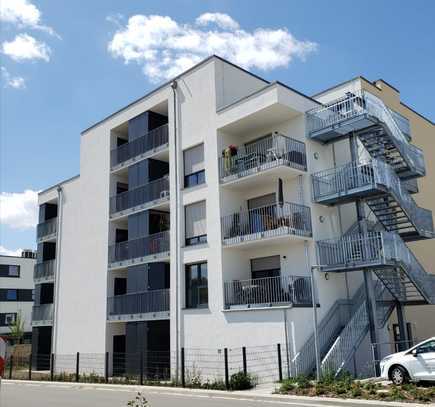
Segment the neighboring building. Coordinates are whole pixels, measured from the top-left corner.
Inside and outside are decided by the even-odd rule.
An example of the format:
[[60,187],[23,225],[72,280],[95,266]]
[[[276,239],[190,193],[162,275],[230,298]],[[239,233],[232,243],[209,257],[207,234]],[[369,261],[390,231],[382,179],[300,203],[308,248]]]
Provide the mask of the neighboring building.
[[24,332],[23,342],[30,342],[32,330],[31,325],[34,286],[33,279],[33,274],[35,262],[35,252],[28,250],[23,250],[21,257],[17,256],[12,256],[0,255],[0,336],[9,337],[10,333],[10,327],[16,320],[20,313],[24,323]]
[[33,325],[34,353],[69,355],[77,353],[110,354],[112,372],[132,370],[131,362],[115,363],[118,355],[161,354],[159,363],[178,370],[181,349],[218,349],[283,344],[292,372],[310,372],[315,362],[312,316],[312,292],[310,274],[314,270],[323,369],[358,368],[361,375],[369,367],[371,358],[370,342],[388,342],[388,320],[395,309],[403,329],[403,305],[435,304],[435,284],[405,243],[433,245],[432,213],[418,207],[409,193],[415,192],[415,179],[426,175],[422,152],[410,143],[408,121],[386,107],[373,93],[362,92],[364,81],[358,79],[311,98],[278,82],[270,83],[214,55],[82,133],[80,175],[46,190],[39,194],[38,260],[43,278],[37,286]]

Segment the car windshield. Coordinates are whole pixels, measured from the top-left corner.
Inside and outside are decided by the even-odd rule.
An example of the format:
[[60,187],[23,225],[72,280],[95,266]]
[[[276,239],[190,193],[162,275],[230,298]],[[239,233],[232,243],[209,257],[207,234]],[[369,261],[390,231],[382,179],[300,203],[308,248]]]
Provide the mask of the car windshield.
[[432,341],[429,341],[416,348],[417,353],[424,353],[435,352],[435,340],[430,340]]

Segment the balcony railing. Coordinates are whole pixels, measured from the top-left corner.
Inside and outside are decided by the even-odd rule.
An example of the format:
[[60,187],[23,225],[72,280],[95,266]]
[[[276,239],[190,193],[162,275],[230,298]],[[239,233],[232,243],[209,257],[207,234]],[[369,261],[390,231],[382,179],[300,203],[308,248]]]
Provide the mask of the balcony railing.
[[[359,130],[354,124],[347,125],[351,119],[358,120],[364,117],[374,118],[387,126],[393,143],[403,158],[414,172],[421,175],[425,173],[425,167],[423,151],[408,142],[408,138],[400,129],[390,110],[386,107],[382,100],[368,92],[362,91],[358,91],[318,108],[313,109],[307,113],[307,126],[309,134],[314,137],[317,132],[330,128],[341,134],[345,134],[354,129]],[[361,128],[369,126],[365,121]]]
[[220,177],[223,182],[232,180],[234,178],[241,178],[253,174],[257,172],[280,166],[288,166],[305,172],[307,168],[305,143],[285,136],[280,134],[274,134],[245,146],[239,147],[237,154],[232,156],[224,157],[219,157],[219,165]]
[[282,204],[277,204],[269,205],[236,213],[222,217],[221,222],[223,242],[228,244],[261,239],[267,237],[286,235],[294,235],[310,237],[312,234],[310,208],[299,204],[285,202]]
[[143,137],[139,137],[116,148],[111,151],[111,166],[113,167],[128,160],[145,153],[153,151],[163,146],[166,146],[168,142],[168,125],[166,124],[147,132]]
[[224,283],[225,303],[225,307],[229,308],[233,306],[245,306],[249,307],[268,306],[286,304],[308,305],[312,304],[311,282],[310,277],[290,276],[282,276],[263,278],[244,280],[236,280]]
[[32,311],[32,323],[52,323],[53,319],[53,304],[51,303],[49,304],[43,304],[35,306],[33,306]]
[[408,191],[408,188],[402,183],[392,167],[380,160],[373,159],[367,162],[354,162],[331,169],[319,172],[312,175],[314,200],[318,202],[326,201],[336,199],[346,199],[346,197],[356,195],[358,191],[370,189],[379,193],[385,192],[391,194],[414,225],[419,232],[425,234],[432,234],[434,229],[432,215],[431,211],[418,206]]
[[42,280],[46,280],[53,279],[54,277],[56,265],[56,260],[54,260],[56,259],[50,260],[39,263],[36,263],[34,269],[34,279],[35,281]]
[[110,213],[112,214],[123,211],[154,201],[166,200],[169,199],[169,177],[163,177],[139,187],[113,196],[110,200]]
[[110,297],[108,299],[108,318],[116,316],[142,314],[169,311],[170,299],[170,289],[161,289],[159,290],[154,290],[132,293]]
[[[429,303],[435,302],[435,277],[427,273],[417,259],[398,234],[389,232],[371,232],[364,234],[356,234],[335,239],[323,240],[317,242],[318,259],[323,271],[335,271],[358,270],[365,268],[371,268],[378,269],[386,267],[393,268],[400,268]],[[402,283],[396,281],[398,286]]]
[[52,234],[56,233],[57,229],[57,217],[48,220],[44,222],[37,225],[37,238],[40,239],[46,236],[52,235]]
[[167,231],[161,232],[149,235],[141,238],[129,240],[124,242],[117,243],[109,247],[109,261],[110,263],[123,261],[157,254],[169,251],[170,234],[169,230]]

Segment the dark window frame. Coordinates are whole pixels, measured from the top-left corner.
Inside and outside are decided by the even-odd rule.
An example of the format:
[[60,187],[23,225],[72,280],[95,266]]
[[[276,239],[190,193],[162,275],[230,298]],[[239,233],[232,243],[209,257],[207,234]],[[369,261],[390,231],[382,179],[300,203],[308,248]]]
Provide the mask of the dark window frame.
[[206,244],[207,242],[207,234],[203,234],[205,235],[200,235],[188,238],[185,239],[185,246],[193,246],[197,245]]
[[[4,270],[5,270],[7,266],[7,272],[1,271],[0,272],[0,277],[3,278],[20,278],[21,274],[21,266],[19,265],[7,264],[3,264],[5,265],[0,265],[0,268]],[[16,268],[17,268],[17,275],[11,275],[11,267]],[[4,272],[4,276],[3,274]]]
[[184,188],[190,188],[196,186],[201,185],[206,183],[205,178],[205,169],[204,169],[193,173],[184,175]]
[[[203,261],[201,262],[191,263],[185,265],[185,309],[201,309],[208,308],[209,295],[208,294],[208,261]],[[192,284],[192,279],[191,275],[193,266],[197,268],[196,272],[197,276],[196,280],[202,282],[202,284]],[[207,302],[200,302],[201,294],[200,296],[199,290],[203,289],[206,288],[206,292]],[[192,290],[197,290],[196,297],[195,297],[197,301],[195,303],[193,300]],[[205,276],[201,274],[204,272],[203,267],[205,264]]]

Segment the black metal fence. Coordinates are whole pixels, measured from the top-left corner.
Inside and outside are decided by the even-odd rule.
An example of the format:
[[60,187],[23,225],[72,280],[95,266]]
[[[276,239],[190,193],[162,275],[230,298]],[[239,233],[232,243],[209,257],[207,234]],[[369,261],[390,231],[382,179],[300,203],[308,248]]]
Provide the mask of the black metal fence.
[[125,384],[136,384],[175,385],[187,387],[215,386],[229,389],[231,376],[236,373],[243,372],[250,375],[256,383],[270,383],[280,381],[289,374],[287,349],[286,345],[277,344],[268,346],[229,348],[216,349],[206,348],[182,348],[178,354],[168,351],[151,351],[136,353],[85,353],[46,355],[39,354],[19,357],[9,356],[6,361],[4,378],[21,380],[58,381]]

